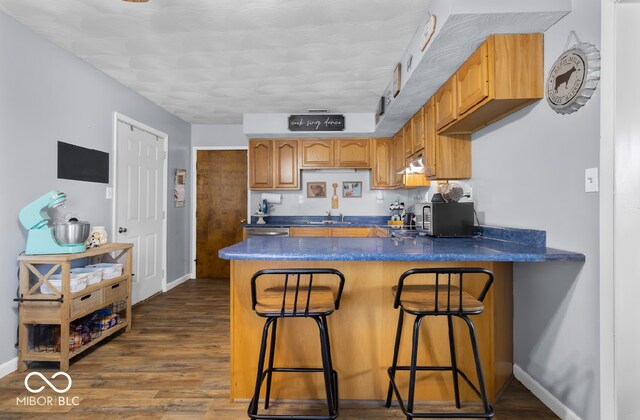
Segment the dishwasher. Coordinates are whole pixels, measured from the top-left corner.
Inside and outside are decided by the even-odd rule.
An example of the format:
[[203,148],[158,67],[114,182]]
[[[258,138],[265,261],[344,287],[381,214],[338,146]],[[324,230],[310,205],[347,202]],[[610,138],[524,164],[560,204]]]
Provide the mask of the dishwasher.
[[289,228],[285,227],[253,227],[249,228],[245,228],[246,238],[257,237],[272,237],[289,236]]

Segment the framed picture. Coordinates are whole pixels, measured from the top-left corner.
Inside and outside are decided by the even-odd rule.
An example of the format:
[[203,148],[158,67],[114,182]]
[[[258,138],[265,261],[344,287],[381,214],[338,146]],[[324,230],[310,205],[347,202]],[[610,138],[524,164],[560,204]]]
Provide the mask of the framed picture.
[[342,183],[342,198],[357,198],[362,197],[362,181],[346,181]]
[[307,198],[326,198],[326,182],[307,182]]
[[174,186],[174,191],[175,207],[185,207],[185,192],[186,170],[182,169],[176,169],[175,175]]
[[398,63],[395,69],[393,77],[393,95],[394,99],[399,93],[401,88],[401,63]]

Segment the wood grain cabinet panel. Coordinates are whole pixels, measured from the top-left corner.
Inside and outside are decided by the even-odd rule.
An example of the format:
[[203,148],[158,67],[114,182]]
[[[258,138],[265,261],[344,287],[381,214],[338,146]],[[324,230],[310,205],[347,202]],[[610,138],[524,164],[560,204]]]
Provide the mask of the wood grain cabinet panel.
[[392,139],[386,138],[375,138],[373,141],[373,158],[371,176],[371,188],[376,189],[388,189],[395,188],[393,172],[392,168],[394,164],[393,159],[393,146]]
[[370,146],[371,142],[367,137],[366,139],[336,139],[335,142],[336,160],[335,158],[336,167],[355,168],[367,168],[371,167],[371,160],[370,162],[371,152]]
[[401,129],[396,133],[392,139],[392,157],[393,165],[392,163],[393,177],[393,185],[396,187],[401,187],[403,184],[403,174],[398,172],[403,170],[406,164],[405,161],[405,154],[403,138],[403,130]]
[[290,227],[290,236],[295,237],[373,237],[374,233],[374,228],[366,227],[341,227],[337,228],[325,227]]
[[274,172],[276,189],[299,189],[299,179],[300,171],[298,167],[298,140],[276,140],[274,145],[275,147],[275,168]]
[[425,139],[423,159],[425,168],[425,177],[430,178],[435,177],[437,172],[436,170],[437,164],[437,149],[435,121],[435,116],[434,101],[432,97],[423,107],[423,130]]
[[405,163],[406,165],[406,158],[410,157],[413,153],[413,149],[412,132],[411,119],[402,128],[402,136],[404,147],[404,151]]
[[456,117],[452,121],[442,120],[437,116],[437,128],[441,134],[470,134],[544,97],[543,48],[543,34],[508,34],[490,36],[469,58],[459,69],[454,76],[456,88]]
[[332,237],[374,237],[374,228],[368,227],[343,227],[339,228],[332,228]]
[[273,168],[272,164],[273,148],[273,140],[251,140],[249,143],[249,184],[251,189],[269,189],[273,188]]
[[457,87],[455,73],[449,80],[442,85],[435,95],[435,121],[436,129],[440,130],[456,120],[457,118],[457,106],[456,101],[457,95],[456,88]]
[[411,118],[412,136],[412,153],[415,154],[423,150],[425,146],[424,115],[424,108],[422,108]]
[[334,167],[334,141],[330,139],[317,139],[309,140],[305,139],[301,140],[300,155],[300,164],[301,168],[329,168]]
[[292,237],[331,237],[331,228],[325,227],[291,227],[288,234]]

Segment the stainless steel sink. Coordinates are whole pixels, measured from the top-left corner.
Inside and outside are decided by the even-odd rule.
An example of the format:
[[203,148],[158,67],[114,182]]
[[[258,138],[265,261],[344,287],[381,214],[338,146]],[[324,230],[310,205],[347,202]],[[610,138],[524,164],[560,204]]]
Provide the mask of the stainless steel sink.
[[350,222],[344,222],[329,220],[325,220],[321,221],[308,221],[304,222],[304,224],[317,225],[348,225],[352,223]]

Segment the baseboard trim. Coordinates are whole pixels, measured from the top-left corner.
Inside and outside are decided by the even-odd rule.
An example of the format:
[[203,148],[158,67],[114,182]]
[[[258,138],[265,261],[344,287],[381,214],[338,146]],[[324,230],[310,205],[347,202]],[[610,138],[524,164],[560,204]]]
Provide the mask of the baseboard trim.
[[166,285],[166,291],[168,291],[185,282],[193,277],[191,273],[189,273],[171,282]]
[[16,357],[4,363],[0,364],[0,378],[2,378],[7,375],[14,372],[18,369],[18,358]]
[[562,419],[567,420],[582,420],[578,415],[565,405],[546,389],[537,381],[516,364],[513,364],[513,373],[515,378],[517,379],[551,410]]

